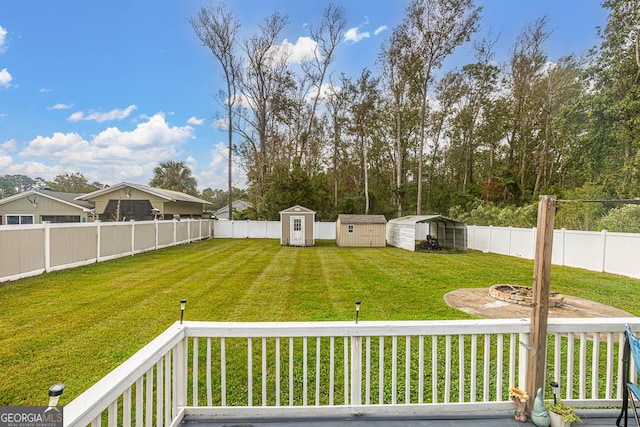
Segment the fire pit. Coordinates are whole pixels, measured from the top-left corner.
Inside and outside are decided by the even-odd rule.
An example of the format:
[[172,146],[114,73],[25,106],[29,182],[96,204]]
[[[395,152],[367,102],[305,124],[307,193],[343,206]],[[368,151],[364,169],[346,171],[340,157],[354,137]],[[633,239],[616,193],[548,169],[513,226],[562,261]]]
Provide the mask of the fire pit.
[[[533,300],[531,287],[507,284],[500,284],[490,287],[488,295],[497,300],[522,305],[532,305]],[[550,292],[549,301],[549,307],[558,307],[562,306],[565,297],[561,294],[556,292]]]

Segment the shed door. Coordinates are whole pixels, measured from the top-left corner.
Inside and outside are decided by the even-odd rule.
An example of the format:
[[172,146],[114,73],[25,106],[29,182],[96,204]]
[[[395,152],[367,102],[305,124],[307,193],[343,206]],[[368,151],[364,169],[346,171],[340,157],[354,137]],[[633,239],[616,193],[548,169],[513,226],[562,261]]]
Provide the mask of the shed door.
[[304,245],[305,243],[304,216],[291,216],[290,233],[290,245]]

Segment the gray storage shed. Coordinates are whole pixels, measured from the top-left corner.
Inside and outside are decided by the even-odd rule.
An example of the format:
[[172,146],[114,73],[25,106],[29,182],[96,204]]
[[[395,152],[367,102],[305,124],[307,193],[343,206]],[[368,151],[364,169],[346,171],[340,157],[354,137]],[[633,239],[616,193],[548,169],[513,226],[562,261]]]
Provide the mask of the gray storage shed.
[[386,218],[382,215],[362,215],[340,214],[336,222],[336,246],[369,247],[382,247],[386,246]]
[[302,206],[297,205],[280,212],[281,230],[281,245],[296,246],[314,246],[315,242],[314,237],[314,225],[316,212]]
[[432,238],[436,239],[442,248],[466,251],[467,245],[467,240],[466,223],[452,219],[439,215],[414,215],[393,219],[388,221],[387,226],[387,244],[412,251],[416,251],[416,241],[425,240],[427,235],[431,235]]

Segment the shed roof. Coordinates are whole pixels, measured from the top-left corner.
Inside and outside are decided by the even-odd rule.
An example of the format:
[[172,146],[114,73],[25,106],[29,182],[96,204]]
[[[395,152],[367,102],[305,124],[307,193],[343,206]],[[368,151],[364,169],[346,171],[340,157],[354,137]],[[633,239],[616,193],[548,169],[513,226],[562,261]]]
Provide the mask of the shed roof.
[[122,188],[129,187],[148,193],[172,202],[187,202],[203,204],[208,204],[210,202],[188,194],[175,191],[157,188],[144,185],[124,182],[78,197],[77,200],[90,200],[98,196],[119,190]]
[[35,196],[34,201],[37,201],[37,197],[40,196],[48,198],[74,207],[86,211],[91,211],[94,207],[94,203],[89,201],[77,199],[84,195],[80,193],[69,193],[40,189],[36,190],[31,190],[13,195],[9,197],[0,200],[0,204],[8,203],[26,197]]
[[338,218],[342,224],[386,224],[387,221],[384,215],[367,215],[345,214],[340,214]]
[[282,211],[280,211],[280,214],[287,213],[311,213],[315,214],[316,212],[300,205],[296,205]]
[[414,225],[417,223],[434,221],[435,222],[441,222],[459,224],[465,224],[464,222],[442,216],[443,215],[409,215],[411,216],[406,216],[389,220],[389,223],[406,224],[410,225]]

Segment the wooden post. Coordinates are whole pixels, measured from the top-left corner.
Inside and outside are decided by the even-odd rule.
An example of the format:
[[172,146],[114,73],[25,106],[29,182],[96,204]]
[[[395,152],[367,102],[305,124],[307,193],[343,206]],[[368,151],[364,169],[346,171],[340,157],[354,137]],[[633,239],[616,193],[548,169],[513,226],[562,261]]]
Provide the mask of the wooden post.
[[527,413],[531,413],[537,389],[544,387],[546,360],[547,328],[550,284],[551,262],[556,201],[555,197],[549,196],[540,196],[538,210],[535,256],[534,271],[533,296],[529,345],[526,349],[528,354],[526,390],[530,398],[529,403],[526,408]]

